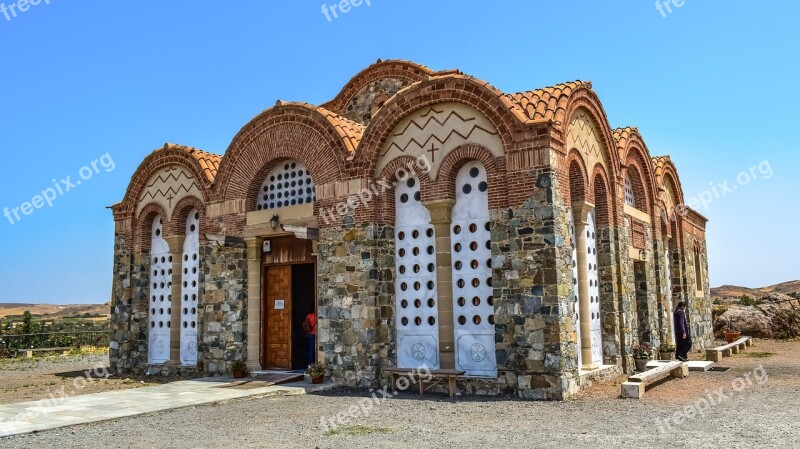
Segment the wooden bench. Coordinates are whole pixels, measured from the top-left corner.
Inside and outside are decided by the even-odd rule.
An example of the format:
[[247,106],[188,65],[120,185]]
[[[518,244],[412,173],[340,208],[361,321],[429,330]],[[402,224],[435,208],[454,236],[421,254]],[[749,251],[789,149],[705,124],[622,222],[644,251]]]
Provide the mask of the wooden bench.
[[62,354],[70,350],[74,349],[74,347],[60,347],[58,348],[47,348],[25,349],[20,349],[19,351],[25,352],[27,359],[31,359],[34,352],[56,352],[60,351]]
[[721,361],[723,357],[727,357],[740,352],[740,351],[753,344],[751,337],[742,337],[734,342],[714,348],[706,349],[706,359],[710,361],[719,362]]
[[[394,394],[397,390],[397,386],[396,379],[405,377],[412,380],[409,382],[418,384],[420,395],[423,395],[425,391],[445,381],[451,398],[455,397],[457,390],[456,382],[457,378],[464,375],[465,371],[450,369],[443,369],[423,371],[418,369],[390,367],[382,370],[390,375],[390,385]],[[425,380],[430,377],[432,381],[428,382]]]
[[629,377],[627,382],[624,382],[621,387],[621,398],[643,399],[645,392],[647,386],[664,379],[668,377],[677,378],[683,378],[688,376],[689,372],[688,364],[680,361],[673,361],[663,365]]

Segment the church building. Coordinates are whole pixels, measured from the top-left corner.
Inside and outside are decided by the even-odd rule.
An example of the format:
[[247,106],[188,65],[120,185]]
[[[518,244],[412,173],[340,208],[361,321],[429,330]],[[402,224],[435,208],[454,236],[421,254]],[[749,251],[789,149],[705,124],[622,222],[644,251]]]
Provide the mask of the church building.
[[[110,363],[120,372],[180,373],[198,376],[227,375],[233,362],[243,360],[251,371],[305,369],[312,358],[325,365],[328,379],[338,384],[367,388],[386,384],[386,367],[459,369],[467,373],[457,384],[463,394],[514,394],[527,399],[565,399],[596,382],[633,371],[632,345],[673,343],[672,310],[685,300],[696,350],[713,341],[704,216],[684,205],[680,177],[669,156],[652,156],[636,127],[612,128],[591,82],[574,81],[511,95],[457,70],[436,71],[408,61],[379,61],[353,77],[331,101],[321,105],[279,101],[243,126],[222,155],[170,143],[146,156],[134,174],[122,201],[112,207],[115,224]],[[308,351],[309,314],[315,319],[313,351]]]

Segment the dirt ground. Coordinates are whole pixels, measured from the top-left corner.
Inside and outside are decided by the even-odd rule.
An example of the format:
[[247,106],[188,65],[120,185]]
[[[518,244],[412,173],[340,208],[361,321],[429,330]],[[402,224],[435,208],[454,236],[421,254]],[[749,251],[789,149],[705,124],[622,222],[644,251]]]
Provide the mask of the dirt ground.
[[[656,447],[745,448],[800,447],[800,379],[800,342],[759,341],[745,353],[725,360],[717,365],[731,368],[724,372],[692,373],[687,379],[670,381],[649,390],[645,400],[618,400],[619,384],[600,385],[576,399],[563,402],[532,402],[509,398],[460,397],[454,401],[440,395],[423,397],[406,392],[363,411],[358,406],[370,403],[370,392],[338,390],[320,394],[235,401],[223,404],[189,408],[2,439],[1,448],[90,447],[99,443],[108,448],[231,448],[254,447],[277,448],[487,448],[529,447],[540,448]],[[344,425],[331,429],[330,419],[351,410],[354,416]]]
[[0,404],[34,401],[48,398],[50,394],[58,395],[62,388],[71,396],[114,390],[135,388],[166,382],[160,378],[150,379],[113,376],[108,370],[108,354],[100,352],[95,354],[61,355],[30,359],[0,359]]

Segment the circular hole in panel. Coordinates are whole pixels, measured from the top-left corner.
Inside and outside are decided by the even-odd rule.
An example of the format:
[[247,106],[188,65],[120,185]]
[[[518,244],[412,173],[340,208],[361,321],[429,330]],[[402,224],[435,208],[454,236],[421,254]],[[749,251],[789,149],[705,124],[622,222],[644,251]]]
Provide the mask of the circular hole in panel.
[[495,319],[494,315],[490,315],[488,318],[488,320],[489,324],[494,325],[495,323]]
[[470,264],[471,268],[473,269],[477,269],[479,267],[479,263],[478,261],[473,259]]
[[415,291],[419,291],[421,288],[421,283],[418,281],[414,283],[414,289]]
[[400,201],[403,203],[407,203],[408,201],[408,195],[405,193],[403,193],[400,198]]
[[456,243],[454,246],[454,251],[456,252],[460,252],[462,250],[462,246],[461,243]]
[[427,289],[433,291],[435,287],[435,283],[432,281],[428,281],[426,287],[427,285]]
[[487,286],[491,287],[493,282],[492,279],[492,277],[488,277],[486,280],[486,282]]
[[412,188],[416,185],[416,181],[415,178],[409,178],[406,182],[406,186],[407,184],[408,188]]
[[403,326],[407,326],[409,321],[408,318],[404,317],[401,320],[401,322]]
[[399,258],[400,257],[404,257],[405,255],[405,249],[401,248],[398,251]]
[[494,306],[494,300],[493,296],[488,296],[486,300],[488,305],[490,306]]
[[459,279],[457,282],[457,286],[460,288],[464,288],[466,284],[464,280],[463,279]]
[[467,321],[466,317],[462,315],[463,316],[459,316],[458,321],[461,326],[465,325]]
[[399,273],[401,274],[405,274],[406,270],[405,266],[404,265],[400,265],[398,268]]
[[478,188],[480,192],[485,192],[488,190],[488,186],[487,182],[483,181],[481,183],[480,181]]
[[463,266],[462,262],[460,261],[456,261],[454,265],[455,269],[457,270],[461,270]]
[[414,198],[416,201],[420,201],[421,199],[421,195],[419,191],[418,191],[414,193]]
[[479,297],[475,296],[474,298],[473,296],[472,302],[473,306],[477,307],[480,306],[481,301]]
[[417,326],[418,326],[422,325],[422,321],[421,317],[415,317],[414,321]]
[[416,299],[414,302],[415,309],[416,308],[421,308],[422,304],[421,300],[420,299]]
[[433,298],[429,298],[427,301],[427,303],[428,307],[433,308],[435,307],[435,300]]
[[480,280],[476,278],[473,278],[471,282],[471,284],[473,287],[474,288],[478,288],[480,285]]
[[418,239],[420,235],[420,232],[418,230],[414,230],[412,233],[412,236],[414,239]]
[[188,328],[188,323],[187,321],[183,321],[183,328]]
[[464,187],[463,185],[462,190],[464,194],[468,194],[471,193],[472,189],[471,185],[469,184],[464,184]]
[[419,256],[420,252],[420,251],[419,247],[414,247],[412,251],[413,255],[415,256]]
[[482,320],[481,321],[481,317],[479,315],[475,315],[473,318],[473,323],[476,325],[480,325]]
[[476,167],[474,167],[470,169],[470,176],[474,178],[478,177],[480,174],[480,170]]
[[413,267],[414,274],[415,273],[419,273],[421,270],[420,265],[416,264]]
[[431,315],[428,319],[428,323],[430,326],[434,326],[436,322],[435,318],[432,316]]
[[457,301],[457,302],[460,307],[464,307],[466,305],[466,301],[464,297],[459,297]]
[[453,228],[453,233],[456,234],[460,234],[461,232],[461,226],[459,225],[455,225]]
[[428,246],[427,248],[427,252],[429,255],[433,255],[435,250],[433,246]]
[[405,238],[405,233],[402,231],[398,233],[398,239],[400,240],[404,240]]
[[469,230],[472,234],[473,233],[477,232],[477,224],[473,223],[472,222],[469,226]]
[[431,274],[432,273],[435,271],[435,265],[433,263],[429,263],[428,266],[428,270]]
[[403,308],[407,308],[408,306],[408,301],[404,299],[404,300],[401,301],[401,307]]
[[477,251],[478,247],[478,243],[474,241],[470,243],[470,249],[473,251]]
[[406,291],[408,287],[407,284],[408,283],[403,282],[400,287],[402,291]]

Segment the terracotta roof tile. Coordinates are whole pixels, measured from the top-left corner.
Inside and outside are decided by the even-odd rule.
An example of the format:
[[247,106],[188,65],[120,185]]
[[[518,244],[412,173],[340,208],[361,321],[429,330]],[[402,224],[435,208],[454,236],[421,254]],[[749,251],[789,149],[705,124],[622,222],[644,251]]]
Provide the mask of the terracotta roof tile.
[[218,172],[222,156],[215,154],[203,151],[199,149],[187,146],[168,143],[166,143],[163,149],[169,149],[183,151],[188,153],[196,159],[205,174],[208,181],[213,182]]
[[324,117],[333,127],[337,132],[339,136],[343,141],[349,153],[354,153],[358,147],[364,132],[366,126],[348,119],[320,106],[315,106],[311,104],[303,102],[294,102],[278,101],[276,106],[298,106],[315,111]]
[[525,113],[527,120],[532,120],[537,121],[544,120],[565,121],[563,116],[566,112],[567,102],[571,93],[581,87],[586,87],[591,89],[591,83],[578,80],[531,91],[509,94],[505,95],[511,102],[519,106]]

